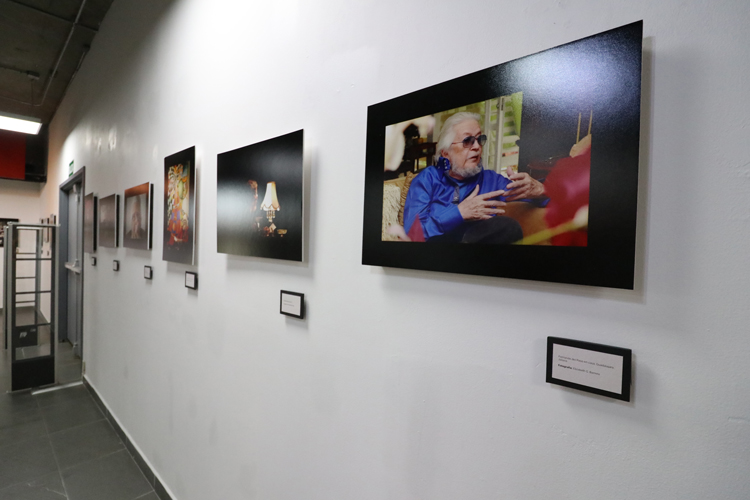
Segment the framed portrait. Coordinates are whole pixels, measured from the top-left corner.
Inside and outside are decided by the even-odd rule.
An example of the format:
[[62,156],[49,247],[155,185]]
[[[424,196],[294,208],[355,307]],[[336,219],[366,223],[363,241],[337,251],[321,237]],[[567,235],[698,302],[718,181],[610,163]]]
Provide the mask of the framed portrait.
[[93,253],[96,251],[96,239],[97,234],[96,230],[97,208],[97,197],[92,193],[90,193],[84,197],[84,252]]
[[295,132],[220,154],[217,161],[217,247],[219,253],[301,261],[303,253],[303,130]]
[[632,289],[634,280],[635,240],[640,122],[642,22],[637,22],[479,71],[368,107],[362,263],[369,265]]
[[190,265],[194,265],[196,206],[196,189],[195,146],[165,158],[164,185],[163,260]]
[[123,224],[124,228],[123,241],[123,246],[128,248],[143,249],[150,250],[152,246],[152,221],[153,187],[151,183],[145,183],[125,190],[124,199],[124,217]]
[[5,233],[6,227],[9,222],[19,222],[19,219],[11,218],[0,218],[0,248],[4,247],[5,237]]
[[115,248],[119,246],[119,211],[120,199],[119,195],[114,194],[100,199],[98,208],[99,222],[98,226],[99,240],[99,246],[106,247]]

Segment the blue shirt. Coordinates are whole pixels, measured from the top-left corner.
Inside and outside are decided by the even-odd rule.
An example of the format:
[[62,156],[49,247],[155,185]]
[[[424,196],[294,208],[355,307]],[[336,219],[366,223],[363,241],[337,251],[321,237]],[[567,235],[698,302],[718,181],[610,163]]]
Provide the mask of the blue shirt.
[[[491,170],[483,170],[473,177],[459,181],[449,175],[450,170],[441,170],[431,165],[415,177],[410,186],[404,206],[404,229],[408,233],[414,223],[415,217],[419,217],[423,230],[426,239],[460,230],[465,222],[458,209],[458,204],[471,194],[477,185],[481,186],[478,195],[498,190],[505,190],[507,185],[511,183],[509,179]],[[537,203],[543,207],[548,201],[547,197],[536,200],[522,200]],[[506,201],[505,196],[497,196],[493,200]]]

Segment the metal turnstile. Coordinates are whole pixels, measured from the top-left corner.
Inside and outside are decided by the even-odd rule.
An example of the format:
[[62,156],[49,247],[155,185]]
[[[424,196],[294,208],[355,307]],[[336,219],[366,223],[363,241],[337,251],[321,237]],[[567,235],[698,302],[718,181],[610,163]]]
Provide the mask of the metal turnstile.
[[55,384],[55,356],[57,309],[57,227],[52,225],[9,223],[5,231],[4,290],[5,348],[11,350],[11,390],[15,391]]

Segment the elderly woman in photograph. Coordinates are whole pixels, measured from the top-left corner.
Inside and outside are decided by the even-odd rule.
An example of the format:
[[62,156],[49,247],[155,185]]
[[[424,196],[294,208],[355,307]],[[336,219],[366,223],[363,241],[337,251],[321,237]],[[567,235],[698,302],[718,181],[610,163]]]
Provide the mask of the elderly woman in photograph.
[[404,207],[404,229],[408,233],[415,224],[419,225],[426,241],[505,244],[516,242],[523,237],[520,225],[514,220],[504,215],[506,202],[519,200],[530,201],[543,206],[548,202],[543,184],[524,173],[515,173],[509,168],[507,178],[494,171],[484,169],[481,161],[482,149],[488,138],[482,132],[478,113],[459,112],[446,119],[437,142],[436,150],[440,156],[436,166],[428,167],[419,174],[411,184]]

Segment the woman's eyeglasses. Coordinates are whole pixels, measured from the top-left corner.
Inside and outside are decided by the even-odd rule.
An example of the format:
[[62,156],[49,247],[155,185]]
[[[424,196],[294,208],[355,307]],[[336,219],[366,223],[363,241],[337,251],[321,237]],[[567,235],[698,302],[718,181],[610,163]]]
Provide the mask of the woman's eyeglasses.
[[454,144],[462,143],[464,148],[471,148],[476,140],[480,146],[484,146],[487,140],[487,136],[483,134],[478,136],[469,136],[465,138],[461,141],[454,142]]

